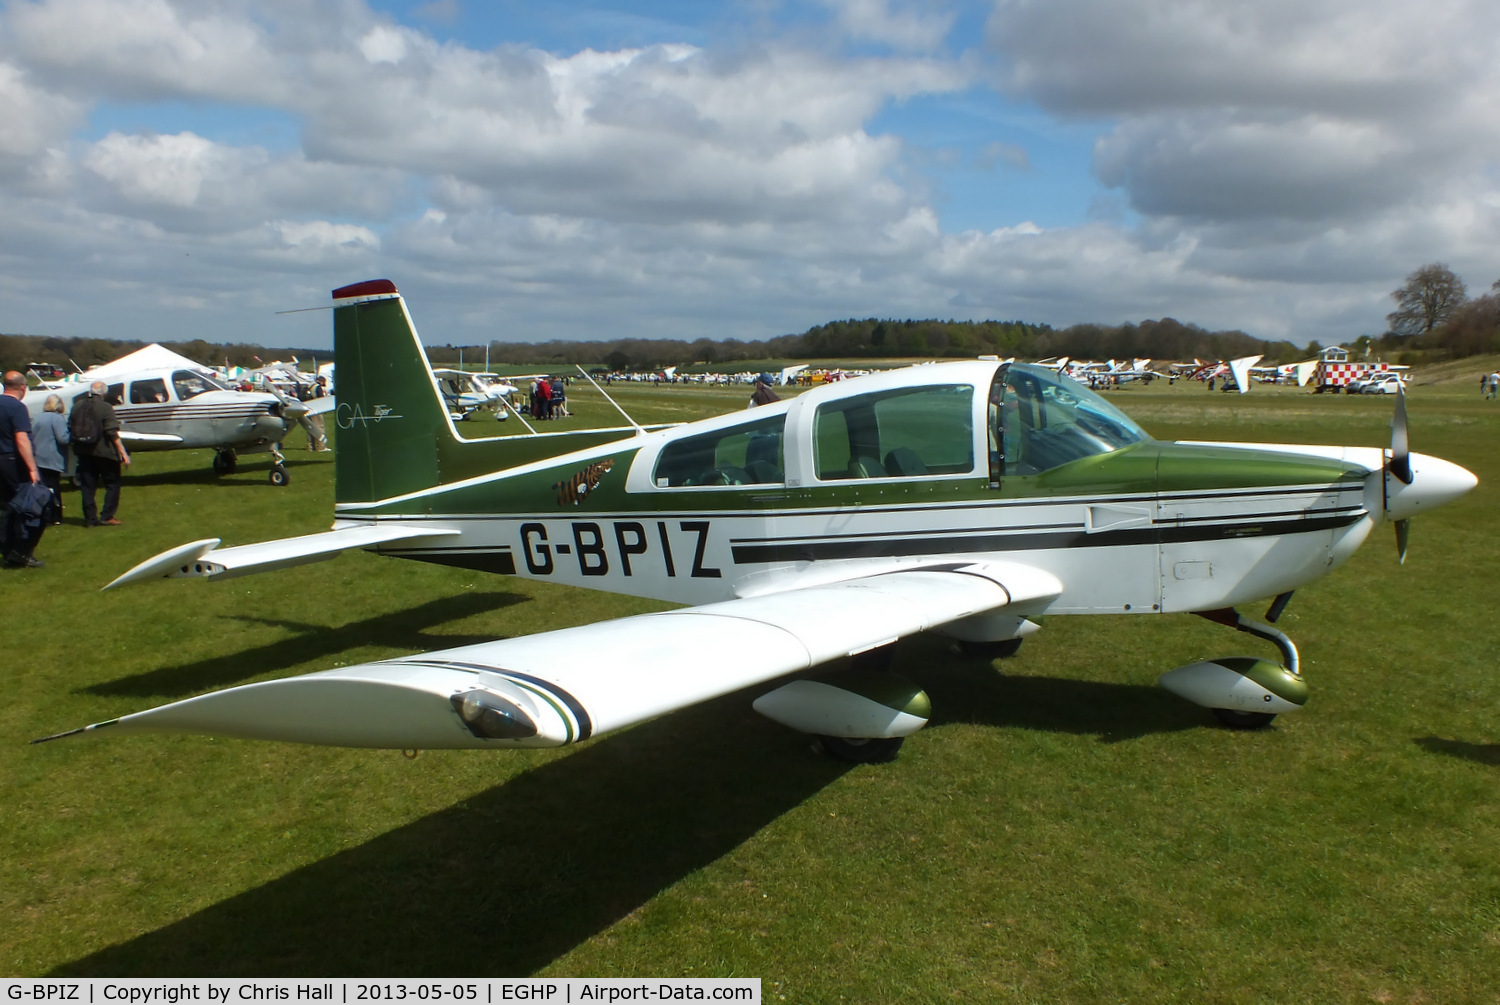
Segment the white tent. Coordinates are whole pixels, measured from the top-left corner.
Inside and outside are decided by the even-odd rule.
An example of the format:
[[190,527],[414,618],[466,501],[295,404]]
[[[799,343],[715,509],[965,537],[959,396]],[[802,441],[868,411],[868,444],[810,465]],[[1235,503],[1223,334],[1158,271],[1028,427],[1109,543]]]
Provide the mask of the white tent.
[[186,369],[201,373],[211,373],[213,369],[193,361],[159,344],[153,343],[112,362],[92,368],[74,379],[83,380],[107,379],[111,377],[146,370],[167,370]]

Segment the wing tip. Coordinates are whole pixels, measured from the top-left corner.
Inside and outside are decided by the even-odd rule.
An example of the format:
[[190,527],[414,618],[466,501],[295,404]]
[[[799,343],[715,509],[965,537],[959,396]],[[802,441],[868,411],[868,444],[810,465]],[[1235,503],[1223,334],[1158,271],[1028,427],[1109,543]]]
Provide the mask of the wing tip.
[[153,578],[163,578],[171,574],[168,570],[196,561],[222,543],[219,537],[195,541],[163,552],[137,565],[101,588],[101,592]]
[[80,727],[54,734],[29,740],[29,744],[34,745],[53,741],[93,731],[120,723],[120,718],[113,719]]

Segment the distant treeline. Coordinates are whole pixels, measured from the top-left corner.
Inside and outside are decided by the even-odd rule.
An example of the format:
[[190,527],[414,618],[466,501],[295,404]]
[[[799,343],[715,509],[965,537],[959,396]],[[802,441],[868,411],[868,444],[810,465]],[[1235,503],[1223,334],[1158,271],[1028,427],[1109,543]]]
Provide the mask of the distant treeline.
[[[26,335],[0,335],[0,368],[24,370],[32,362],[51,363],[73,373],[75,364],[81,370],[112,361],[143,347],[146,342],[75,337],[69,338]],[[315,359],[320,363],[332,361],[332,351],[288,348],[276,349],[255,345],[215,344],[199,339],[185,342],[160,342],[166,347],[192,360],[211,366],[241,366],[252,368],[277,360],[289,361],[295,356],[303,367],[310,370]]]
[[[891,320],[870,318],[836,321],[814,327],[804,333],[757,341],[699,339],[694,341],[673,340],[553,341],[538,343],[491,343],[490,362],[547,368],[574,362],[597,361],[614,370],[652,370],[674,365],[709,364],[731,371],[737,364],[774,359],[801,360],[843,360],[924,357],[971,358],[982,354],[1033,359],[1064,355],[1080,359],[1141,358],[1172,360],[1199,358],[1224,359],[1260,353],[1270,362],[1291,362],[1317,352],[1317,345],[1300,349],[1288,341],[1268,342],[1239,331],[1210,331],[1169,318],[1114,326],[1083,324],[1060,329],[1018,321]],[[461,348],[465,364],[484,359],[484,346],[429,347],[429,357],[443,365],[457,364]]]
[[[769,359],[806,360],[872,360],[917,357],[971,358],[982,355],[1035,359],[1064,355],[1081,359],[1151,358],[1160,360],[1223,359],[1259,353],[1269,362],[1290,362],[1317,352],[1316,344],[1300,349],[1288,341],[1266,342],[1239,331],[1210,331],[1169,318],[1112,326],[1086,323],[1061,329],[1015,321],[892,320],[873,319],[832,321],[799,334],[757,341],[699,339],[694,341],[630,339],[604,341],[492,342],[488,348],[489,363],[551,369],[575,363],[602,364],[613,370],[650,370],[703,363],[727,370]],[[17,370],[34,361],[84,368],[113,360],[140,347],[143,342],[0,334],[0,367]],[[254,367],[273,360],[297,358],[306,367],[332,358],[331,351],[239,345],[217,345],[195,340],[161,343],[182,355],[205,364]],[[487,358],[484,345],[428,347],[429,358],[437,365],[456,365],[461,355],[470,368]]]

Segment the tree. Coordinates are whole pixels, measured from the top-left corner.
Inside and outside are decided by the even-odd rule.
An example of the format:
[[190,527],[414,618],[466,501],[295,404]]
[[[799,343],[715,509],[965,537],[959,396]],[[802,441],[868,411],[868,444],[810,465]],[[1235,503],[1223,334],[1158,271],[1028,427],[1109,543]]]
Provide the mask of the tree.
[[1488,294],[1469,301],[1454,312],[1438,336],[1440,344],[1458,358],[1500,351],[1500,294]]
[[1387,316],[1391,332],[1402,335],[1426,334],[1445,322],[1467,299],[1466,289],[1462,280],[1443,263],[1433,263],[1420,268],[1408,276],[1404,285],[1390,294],[1397,304],[1397,310]]

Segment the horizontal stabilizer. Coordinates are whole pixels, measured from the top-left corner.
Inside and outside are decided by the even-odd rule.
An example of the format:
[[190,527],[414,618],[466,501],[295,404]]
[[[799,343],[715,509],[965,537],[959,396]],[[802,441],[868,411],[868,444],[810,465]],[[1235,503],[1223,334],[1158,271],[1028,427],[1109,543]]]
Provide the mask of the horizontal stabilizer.
[[1062,589],[1054,576],[1021,565],[955,562],[945,567],[900,572],[439,651],[218,691],[65,733],[165,731],[358,747],[434,749],[563,745],[895,641],[899,638],[1010,604],[1012,596],[1005,574],[1018,583],[1016,594],[1034,600],[1044,591]]
[[328,559],[345,550],[417,538],[457,535],[460,531],[386,523],[345,528],[309,535],[223,549],[218,548],[221,539],[205,539],[171,549],[141,563],[104,587],[108,589],[156,578],[224,578],[266,571]]

